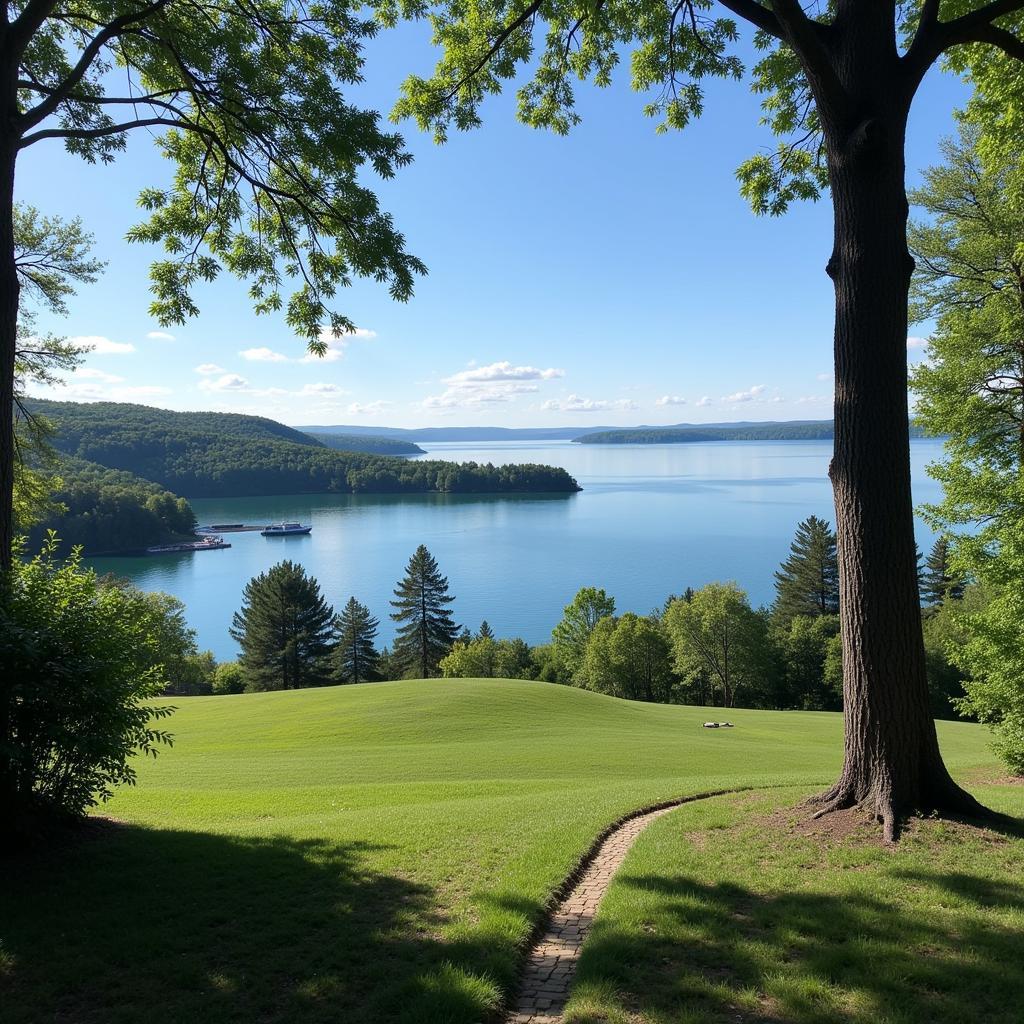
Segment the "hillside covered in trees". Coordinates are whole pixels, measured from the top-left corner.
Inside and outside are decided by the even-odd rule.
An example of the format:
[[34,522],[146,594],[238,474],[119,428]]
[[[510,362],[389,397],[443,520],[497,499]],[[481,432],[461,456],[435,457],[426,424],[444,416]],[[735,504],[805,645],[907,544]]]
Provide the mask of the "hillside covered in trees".
[[179,413],[120,403],[81,404],[34,401],[30,410],[47,418],[56,430],[52,442],[60,453],[125,471],[187,497],[239,497],[297,493],[420,493],[434,491],[456,493],[521,493],[574,492],[581,488],[564,469],[532,464],[497,466],[488,464],[406,460],[400,457],[340,451],[328,448],[312,437],[266,418],[219,413]]
[[191,535],[196,525],[195,515],[188,501],[158,485],[126,471],[111,469],[76,458],[61,458],[54,474],[55,485],[50,497],[51,509],[42,520],[32,526],[27,535],[28,549],[34,552],[41,547],[49,530],[56,532],[63,550],[80,546],[86,554],[135,550]]
[[398,456],[425,454],[425,450],[411,441],[385,436],[310,432],[309,436],[324,446],[336,450]]
[[[627,428],[590,433],[573,439],[577,444],[660,444],[723,441],[792,441],[832,440],[834,436],[833,421],[789,422],[747,424],[732,426],[713,425],[707,426],[678,426]],[[911,424],[911,436],[924,436],[923,430]]]

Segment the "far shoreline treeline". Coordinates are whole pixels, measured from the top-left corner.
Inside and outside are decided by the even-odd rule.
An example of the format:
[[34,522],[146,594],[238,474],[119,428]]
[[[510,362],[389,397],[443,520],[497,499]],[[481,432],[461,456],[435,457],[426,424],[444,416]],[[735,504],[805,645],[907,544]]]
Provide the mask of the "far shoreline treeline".
[[[831,440],[835,437],[833,420],[822,421],[758,423],[730,426],[707,426],[691,425],[679,426],[626,428],[589,433],[574,439],[574,443],[600,445],[696,443],[722,441],[806,441]],[[911,438],[929,436],[923,429],[912,423],[910,427]]]

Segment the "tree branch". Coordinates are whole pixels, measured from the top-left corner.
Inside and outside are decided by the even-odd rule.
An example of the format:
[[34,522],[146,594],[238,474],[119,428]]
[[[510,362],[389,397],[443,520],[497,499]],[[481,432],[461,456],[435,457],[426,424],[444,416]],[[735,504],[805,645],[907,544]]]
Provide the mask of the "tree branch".
[[18,118],[19,124],[22,131],[35,127],[57,110],[84,78],[104,45],[117,36],[125,29],[153,15],[167,4],[170,0],[153,0],[155,1],[113,20],[92,38],[83,50],[79,60],[61,83],[38,105]]
[[773,9],[783,32],[782,38],[789,44],[798,56],[803,66],[818,108],[824,117],[836,123],[842,123],[845,119],[848,96],[836,73],[825,37],[828,27],[808,18],[798,0],[772,0]]
[[721,4],[733,13],[762,30],[780,39],[784,38],[783,30],[779,20],[773,12],[755,0],[718,0]]
[[521,13],[500,32],[487,51],[471,70],[446,94],[444,101],[447,102],[454,98],[467,83],[484,68],[493,56],[498,53],[506,41],[532,17],[534,16],[542,5],[542,0],[533,0]]

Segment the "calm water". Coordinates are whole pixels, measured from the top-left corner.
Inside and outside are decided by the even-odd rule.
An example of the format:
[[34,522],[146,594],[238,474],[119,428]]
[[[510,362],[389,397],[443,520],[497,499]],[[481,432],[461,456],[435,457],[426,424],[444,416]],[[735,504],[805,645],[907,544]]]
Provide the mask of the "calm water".
[[[125,575],[145,589],[166,591],[182,599],[201,645],[225,660],[237,654],[227,630],[247,579],[286,557],[301,563],[319,580],[328,600],[338,607],[353,593],[381,619],[383,641],[392,639],[389,598],[415,546],[426,543],[450,581],[456,619],[475,628],[486,617],[499,635],[520,635],[532,643],[546,641],[564,606],[581,585],[603,586],[615,597],[619,611],[648,612],[671,593],[714,580],[736,580],[758,605],[772,598],[773,571],[786,554],[798,521],[813,513],[832,520],[831,491],[826,475],[832,442],[733,442],[656,446],[585,446],[564,442],[430,443],[427,457],[458,461],[537,462],[564,466],[585,488],[573,496],[488,497],[427,495],[409,497],[320,495],[193,501],[200,523],[299,521],[314,524],[309,537],[264,538],[257,533],[227,535],[231,549],[191,554],[92,560],[98,570]],[[925,465],[939,456],[941,442],[921,439],[912,447],[916,503],[937,499],[939,487],[925,475]],[[932,541],[926,527],[919,523],[919,541],[925,551]]]

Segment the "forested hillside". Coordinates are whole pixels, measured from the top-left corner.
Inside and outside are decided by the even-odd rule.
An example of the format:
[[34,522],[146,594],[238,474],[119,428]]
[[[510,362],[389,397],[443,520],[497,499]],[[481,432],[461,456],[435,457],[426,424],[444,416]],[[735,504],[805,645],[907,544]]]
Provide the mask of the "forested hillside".
[[[582,444],[650,444],[689,443],[719,441],[746,441],[831,440],[834,435],[833,421],[816,421],[812,422],[788,422],[753,424],[735,426],[681,427],[650,427],[603,431],[578,437],[574,442]],[[910,436],[922,436],[923,432],[912,423]]]
[[396,438],[372,435],[361,435],[313,432],[308,435],[324,446],[336,450],[374,454],[402,456],[406,455],[425,454],[424,449],[412,442]]
[[52,442],[60,453],[128,472],[187,497],[233,497],[297,493],[410,493],[434,491],[463,493],[570,492],[580,489],[574,479],[562,469],[532,464],[501,466],[435,461],[410,461],[399,457],[338,451],[325,447],[309,436],[264,418],[215,413],[174,413],[142,406],[111,403],[82,404],[33,401],[32,410],[46,417],[57,430]]
[[36,551],[50,529],[57,534],[64,549],[80,545],[87,554],[138,549],[192,534],[196,521],[189,502],[157,485],[125,471],[111,469],[75,458],[62,458],[55,474],[59,481],[50,498],[61,511],[52,512],[28,532],[29,551]]

